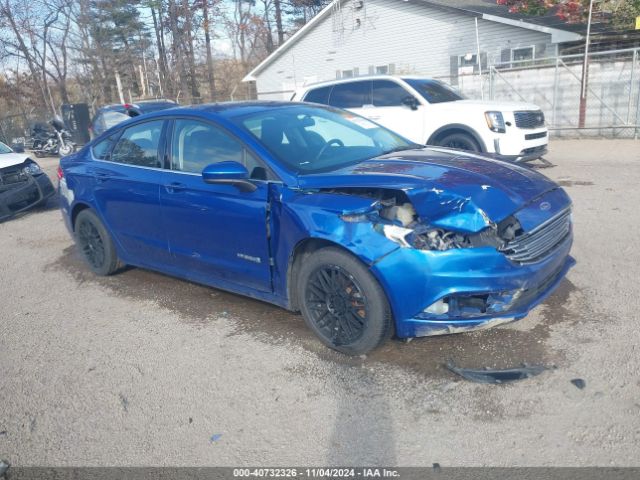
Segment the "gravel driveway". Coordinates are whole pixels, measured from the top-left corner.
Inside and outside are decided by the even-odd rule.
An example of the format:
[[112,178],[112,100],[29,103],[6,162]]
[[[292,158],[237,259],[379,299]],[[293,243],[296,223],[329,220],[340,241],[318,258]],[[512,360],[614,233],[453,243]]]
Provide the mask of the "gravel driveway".
[[[389,343],[366,358],[350,359],[325,349],[305,328],[301,318],[274,306],[132,267],[109,278],[96,278],[81,261],[54,203],[0,225],[0,457],[14,465],[96,466],[101,465],[358,465],[529,466],[640,465],[640,289],[638,285],[640,258],[640,142],[629,141],[555,141],[547,158],[557,165],[543,172],[562,184],[574,200],[576,266],[555,294],[521,322],[481,332]],[[479,385],[456,377],[442,366],[449,359],[465,367],[509,367],[525,363],[557,366],[541,375],[509,385]],[[41,159],[40,163],[54,179],[57,159]],[[587,386],[580,390],[569,381],[581,377]]]

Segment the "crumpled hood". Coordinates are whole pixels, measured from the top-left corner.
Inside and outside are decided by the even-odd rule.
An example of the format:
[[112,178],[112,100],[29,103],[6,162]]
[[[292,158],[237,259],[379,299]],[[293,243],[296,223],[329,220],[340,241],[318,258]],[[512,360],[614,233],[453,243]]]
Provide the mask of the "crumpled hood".
[[471,232],[480,231],[492,222],[500,222],[546,192],[559,188],[553,181],[530,169],[500,161],[453,151],[426,148],[419,150],[413,150],[377,157],[343,169],[329,173],[299,176],[299,188],[306,189],[339,188],[352,187],[400,189],[406,192],[421,219],[431,225]]
[[20,164],[24,162],[28,157],[28,155],[21,153],[9,153],[5,154],[0,154],[0,169]]

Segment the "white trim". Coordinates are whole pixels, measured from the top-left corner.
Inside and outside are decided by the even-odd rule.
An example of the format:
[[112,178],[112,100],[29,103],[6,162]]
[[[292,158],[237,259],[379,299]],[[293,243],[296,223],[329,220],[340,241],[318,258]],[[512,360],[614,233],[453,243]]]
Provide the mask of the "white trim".
[[580,34],[550,27],[547,27],[530,23],[523,20],[516,20],[489,14],[483,14],[481,19],[503,24],[532,30],[548,34],[550,34],[552,38],[552,43],[559,43],[582,40],[584,37]]

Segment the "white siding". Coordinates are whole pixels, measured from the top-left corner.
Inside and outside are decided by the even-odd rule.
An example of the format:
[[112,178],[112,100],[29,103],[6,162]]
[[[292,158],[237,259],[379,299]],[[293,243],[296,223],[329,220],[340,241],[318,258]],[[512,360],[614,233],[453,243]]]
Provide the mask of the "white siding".
[[[371,67],[394,64],[396,74],[423,74],[427,76],[448,78],[451,71],[450,57],[476,53],[475,19],[471,16],[418,3],[397,0],[364,0],[365,8],[354,11],[352,0],[343,3],[340,15],[333,14],[326,17],[256,75],[258,96],[262,99],[289,99],[294,88],[318,81],[336,79],[336,71],[357,69],[360,75],[369,73]],[[526,29],[478,19],[481,51],[487,53],[489,63],[499,63],[502,50],[527,46],[536,45],[537,57],[555,55],[555,47],[551,43],[551,35]]]

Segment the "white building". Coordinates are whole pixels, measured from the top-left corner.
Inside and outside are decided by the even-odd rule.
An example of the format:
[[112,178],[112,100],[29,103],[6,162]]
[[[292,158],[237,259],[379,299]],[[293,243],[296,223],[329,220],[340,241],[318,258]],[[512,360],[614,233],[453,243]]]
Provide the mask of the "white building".
[[442,79],[455,85],[462,76],[476,73],[490,64],[557,56],[559,43],[581,40],[582,36],[574,27],[564,24],[556,17],[527,17],[526,21],[508,13],[507,7],[497,6],[495,0],[335,0],[248,74],[243,81],[255,81],[258,99],[289,99],[297,87],[320,81],[375,73],[418,74]]

